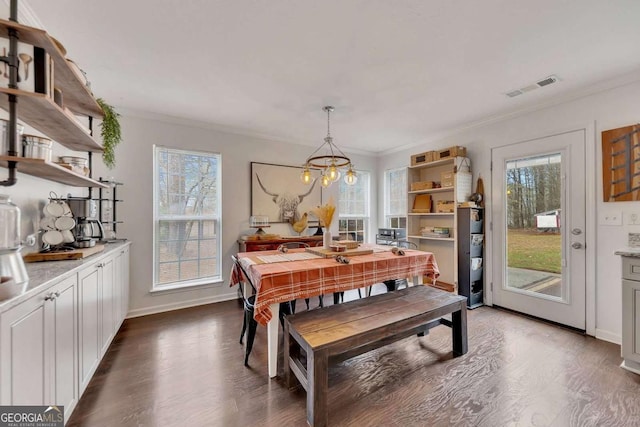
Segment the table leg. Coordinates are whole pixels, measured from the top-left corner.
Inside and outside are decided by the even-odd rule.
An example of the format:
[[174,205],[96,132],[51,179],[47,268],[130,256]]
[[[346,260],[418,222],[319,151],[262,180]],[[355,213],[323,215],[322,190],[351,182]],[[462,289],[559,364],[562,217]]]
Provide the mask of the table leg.
[[459,310],[452,313],[452,329],[453,351],[454,356],[459,356],[467,353],[468,349],[467,328],[467,311],[465,301],[463,301]]
[[268,365],[269,377],[273,378],[277,376],[277,364],[279,333],[279,303],[270,304],[270,309],[272,314],[272,318],[267,325],[268,355]]
[[413,285],[416,286],[421,284],[420,276],[418,275],[414,275],[412,279],[413,279]]

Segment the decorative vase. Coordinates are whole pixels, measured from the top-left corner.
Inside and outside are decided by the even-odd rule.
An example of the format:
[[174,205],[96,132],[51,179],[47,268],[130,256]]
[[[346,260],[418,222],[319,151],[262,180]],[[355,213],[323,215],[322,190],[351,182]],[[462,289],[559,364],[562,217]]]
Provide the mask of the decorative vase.
[[332,236],[330,231],[329,230],[325,230],[323,236],[323,245],[325,249],[330,249],[330,245],[332,244]]

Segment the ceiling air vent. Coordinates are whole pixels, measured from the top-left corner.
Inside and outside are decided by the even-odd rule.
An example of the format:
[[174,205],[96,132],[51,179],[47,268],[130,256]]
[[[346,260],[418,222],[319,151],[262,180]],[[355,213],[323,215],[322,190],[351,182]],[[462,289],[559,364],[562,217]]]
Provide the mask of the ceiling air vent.
[[506,96],[512,98],[534,90],[543,87],[547,86],[551,84],[559,81],[558,76],[552,75],[540,80],[533,84],[530,84],[519,89],[513,90],[506,93]]
[[544,79],[539,81],[536,83],[539,87],[543,87],[556,82],[558,81],[557,77],[552,75]]

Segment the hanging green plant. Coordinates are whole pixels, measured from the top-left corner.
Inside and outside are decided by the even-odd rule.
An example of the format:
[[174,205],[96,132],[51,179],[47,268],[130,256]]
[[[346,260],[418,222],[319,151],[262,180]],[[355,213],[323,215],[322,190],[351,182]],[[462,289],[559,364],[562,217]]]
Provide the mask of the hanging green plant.
[[104,113],[104,117],[101,126],[101,135],[103,142],[103,160],[106,166],[111,170],[115,165],[115,146],[121,142],[121,129],[119,121],[120,116],[111,105],[107,104],[102,98],[98,98],[97,101]]

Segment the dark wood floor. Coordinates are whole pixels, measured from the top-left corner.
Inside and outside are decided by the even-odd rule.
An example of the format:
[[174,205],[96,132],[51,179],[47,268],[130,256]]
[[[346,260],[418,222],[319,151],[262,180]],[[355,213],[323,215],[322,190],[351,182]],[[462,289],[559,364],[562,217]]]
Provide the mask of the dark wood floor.
[[[338,426],[636,426],[640,425],[640,377],[618,367],[621,361],[619,346],[500,310],[482,307],[468,312],[469,352],[460,358],[451,358],[451,330],[441,325],[422,338],[412,337],[341,363],[330,369],[329,423]],[[69,426],[305,426],[305,390],[291,392],[284,388],[282,378],[267,379],[266,328],[259,328],[249,370],[242,365],[243,348],[238,342],[242,316],[242,308],[233,301],[127,320],[118,334],[70,420]]]

